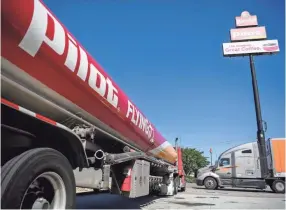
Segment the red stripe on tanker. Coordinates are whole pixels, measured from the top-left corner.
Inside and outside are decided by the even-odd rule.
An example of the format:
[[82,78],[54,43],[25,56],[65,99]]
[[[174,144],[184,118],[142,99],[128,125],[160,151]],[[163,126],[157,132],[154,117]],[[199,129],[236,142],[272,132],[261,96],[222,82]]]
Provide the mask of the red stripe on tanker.
[[[2,56],[36,79],[86,111],[137,144],[142,150],[147,151],[158,148],[166,141],[150,122],[128,98],[125,94],[112,80],[108,75],[100,66],[86,51],[57,19],[47,7],[39,0],[26,0],[24,1],[12,0],[2,2],[2,30],[1,34],[2,52]],[[161,152],[165,153],[163,159],[173,163],[176,161],[177,155],[175,150],[162,150],[156,155],[162,158]]]

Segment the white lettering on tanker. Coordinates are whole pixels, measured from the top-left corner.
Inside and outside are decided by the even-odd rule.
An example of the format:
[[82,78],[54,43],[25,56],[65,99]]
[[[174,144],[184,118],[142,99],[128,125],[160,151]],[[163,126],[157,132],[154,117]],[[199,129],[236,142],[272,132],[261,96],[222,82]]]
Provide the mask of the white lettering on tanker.
[[106,89],[106,81],[104,77],[93,64],[90,64],[90,76],[88,82],[90,87],[92,88],[103,97],[105,95]]
[[68,38],[68,43],[69,41],[68,47],[68,51],[67,56],[65,62],[65,66],[67,66],[73,73],[75,70],[77,62],[78,52],[77,44],[69,34],[67,34]]
[[[34,0],[34,7],[33,16],[31,22],[27,31],[19,45],[22,49],[32,56],[35,57],[43,43],[45,43],[53,50],[59,55],[63,55],[66,49],[66,44],[65,40],[68,39],[67,55],[64,64],[70,71],[75,72],[78,60],[80,61],[79,65],[77,75],[80,79],[88,83],[89,86],[101,96],[107,100],[110,104],[116,108],[118,108],[118,90],[114,86],[109,78],[104,76],[93,64],[89,62],[87,54],[69,34],[65,32],[63,27],[43,5],[39,0]],[[46,35],[48,28],[48,22],[49,16],[54,23],[54,29],[53,40],[47,37]],[[86,81],[88,73],[88,69],[90,73],[88,80]],[[78,48],[79,50],[79,57],[78,54]]]
[[130,119],[129,118],[131,114],[131,122],[144,132],[147,136],[150,141],[153,141],[154,135],[154,130],[151,124],[148,120],[148,119],[143,116],[135,107],[128,99],[128,107],[126,115],[126,118]]
[[108,78],[107,77],[106,82],[108,86],[107,101],[113,105],[113,106],[117,108],[118,102],[118,95],[117,97],[118,90],[113,86],[112,81]]
[[[57,54],[62,55],[65,49],[65,32],[63,28],[60,24],[46,8],[42,4],[42,3],[37,0],[34,1],[34,7],[33,16],[29,27],[24,37],[18,46],[34,57],[40,48],[43,43],[44,42],[54,50]],[[48,24],[48,16],[52,18],[54,22],[54,26],[55,28],[54,33],[53,40],[49,39],[46,35],[47,28]]]
[[88,69],[88,58],[86,52],[80,47],[79,46],[80,54],[80,64],[79,69],[77,75],[78,76],[84,81],[86,80]]

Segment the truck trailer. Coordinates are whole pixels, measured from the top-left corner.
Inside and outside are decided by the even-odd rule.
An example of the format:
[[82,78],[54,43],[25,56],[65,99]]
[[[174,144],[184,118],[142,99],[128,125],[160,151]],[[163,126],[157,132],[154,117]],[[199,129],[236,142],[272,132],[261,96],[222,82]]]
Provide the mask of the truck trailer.
[[75,207],[76,187],[90,188],[97,192],[105,191],[133,198],[147,195],[153,193],[160,195],[175,195],[179,189],[184,191],[185,185],[183,167],[180,148],[171,145],[103,69],[47,7],[41,0],[8,0],[1,2],[1,15],[2,20],[1,33],[1,136],[2,143],[1,152],[1,207],[13,209],[49,208],[60,209],[69,209]]
[[259,189],[266,189],[267,185],[276,193],[285,193],[285,177],[286,173],[285,168],[285,146],[286,138],[269,138],[266,142],[266,156],[268,169],[268,173],[267,177],[262,177],[261,173],[260,162],[262,157],[259,152],[259,147],[257,142],[251,142],[234,147],[227,150],[220,155],[214,166],[203,168],[198,171],[196,182],[198,186],[204,186],[208,189],[216,189],[220,187],[254,188]]

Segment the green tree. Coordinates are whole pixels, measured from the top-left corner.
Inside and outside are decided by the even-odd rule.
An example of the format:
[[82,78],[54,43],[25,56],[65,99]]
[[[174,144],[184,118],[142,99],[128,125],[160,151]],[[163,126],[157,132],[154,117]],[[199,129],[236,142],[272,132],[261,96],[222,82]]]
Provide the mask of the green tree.
[[202,154],[205,154],[201,151],[197,150],[193,148],[182,148],[183,165],[186,175],[190,175],[191,173],[195,173],[196,176],[198,169],[199,169],[208,165],[209,163],[209,162],[205,156]]

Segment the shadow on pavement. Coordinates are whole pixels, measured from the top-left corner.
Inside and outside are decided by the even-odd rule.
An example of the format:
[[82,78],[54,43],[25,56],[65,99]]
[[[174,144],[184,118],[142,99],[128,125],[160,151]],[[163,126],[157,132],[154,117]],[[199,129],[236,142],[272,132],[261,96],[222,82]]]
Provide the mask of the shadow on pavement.
[[189,207],[196,206],[213,206],[216,204],[208,203],[198,203],[183,201],[171,201],[171,203],[172,203],[185,206]]
[[[273,191],[267,190],[255,189],[243,188],[239,189],[235,188],[218,188],[220,189],[212,190],[215,191],[223,191],[238,192],[253,192],[268,193],[274,193]],[[194,189],[199,189],[208,191],[212,191],[207,189],[206,188],[198,187],[191,187]]]
[[132,200],[139,204],[139,206],[142,207],[140,208],[145,207],[156,202],[156,200],[161,198],[163,197],[150,195],[148,196],[147,196],[136,198],[130,200]]
[[133,199],[118,195],[105,193],[101,194],[97,194],[90,192],[92,193],[83,193],[77,194],[77,209],[139,209],[152,203],[159,197],[151,196],[146,196]]

